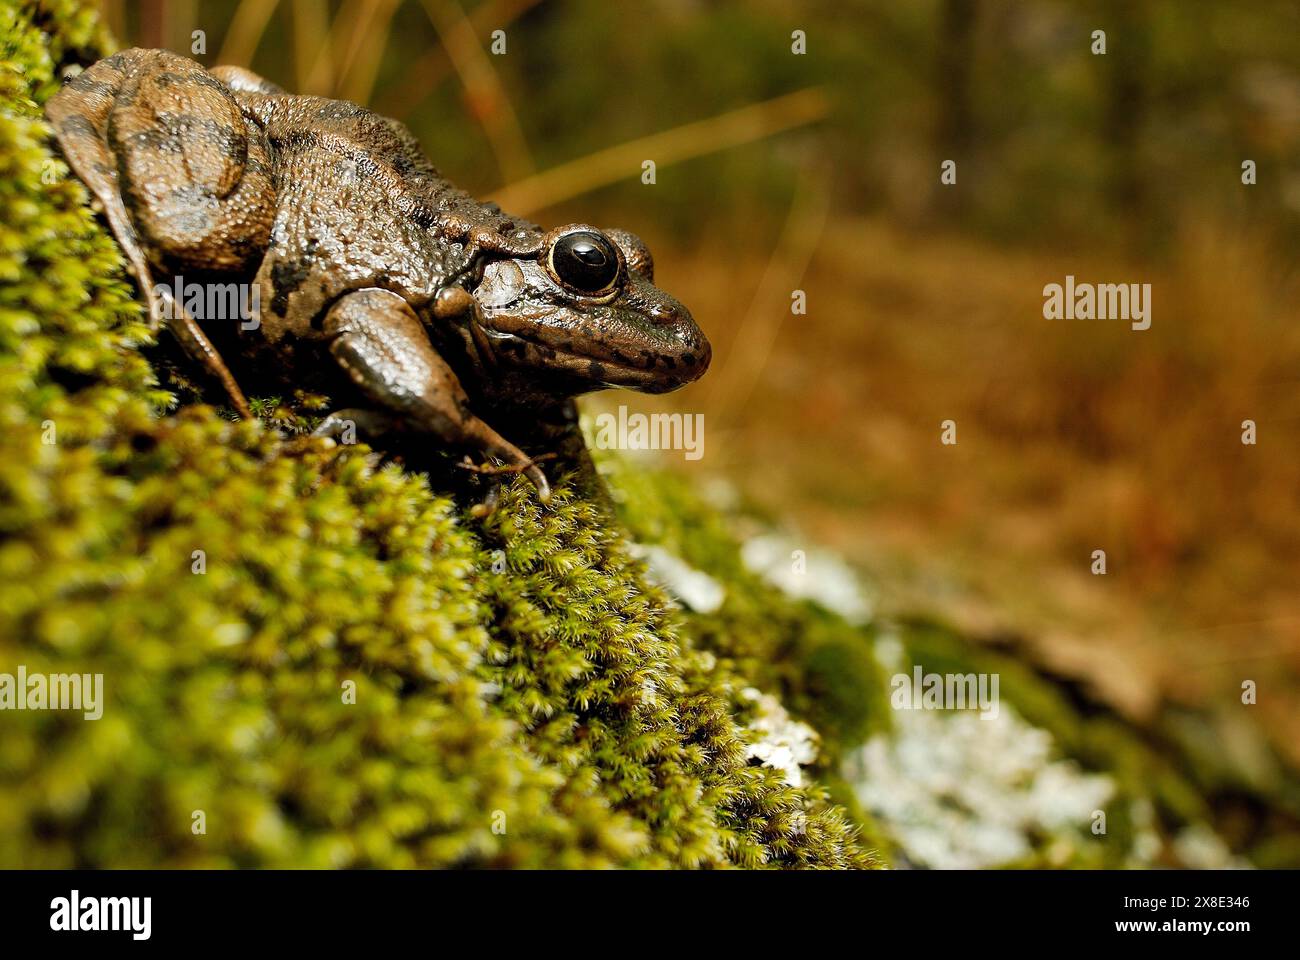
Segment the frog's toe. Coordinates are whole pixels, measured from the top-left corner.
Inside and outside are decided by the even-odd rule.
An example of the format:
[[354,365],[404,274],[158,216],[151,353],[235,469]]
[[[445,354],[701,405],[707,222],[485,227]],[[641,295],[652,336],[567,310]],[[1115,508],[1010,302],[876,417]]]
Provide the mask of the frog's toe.
[[551,490],[549,484],[545,475],[541,468],[534,463],[525,472],[525,474],[537,489],[539,501],[544,504],[549,503],[551,496]]
[[546,454],[530,459],[521,454],[510,454],[494,451],[498,459],[508,459],[506,463],[496,465],[486,464],[482,465],[476,464],[467,456],[457,463],[459,468],[484,476],[498,476],[512,474],[522,474],[530,480],[538,491],[539,498],[542,503],[548,503],[551,497],[551,489],[544,473],[538,464],[539,461],[552,458],[555,454]]

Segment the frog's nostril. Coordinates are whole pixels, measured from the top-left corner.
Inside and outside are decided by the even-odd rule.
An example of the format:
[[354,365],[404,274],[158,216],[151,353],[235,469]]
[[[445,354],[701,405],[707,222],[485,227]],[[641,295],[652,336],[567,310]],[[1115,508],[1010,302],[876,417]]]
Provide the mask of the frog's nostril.
[[649,310],[649,316],[652,322],[660,326],[677,324],[681,318],[681,312],[676,308],[670,305],[664,304],[656,304]]

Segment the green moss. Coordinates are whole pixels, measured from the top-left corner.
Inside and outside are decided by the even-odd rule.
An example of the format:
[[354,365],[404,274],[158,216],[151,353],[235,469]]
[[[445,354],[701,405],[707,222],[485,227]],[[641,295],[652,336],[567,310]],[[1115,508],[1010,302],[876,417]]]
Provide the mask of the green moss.
[[788,710],[817,729],[822,738],[821,763],[826,771],[837,769],[844,752],[889,726],[888,685],[871,651],[872,629],[856,627],[810,601],[794,599],[774,587],[745,566],[732,526],[739,520],[702,502],[684,478],[647,470],[615,457],[601,457],[601,469],[609,479],[622,519],[636,541],[659,545],[725,584],[725,598],[720,608],[710,613],[682,612],[682,621],[701,646],[721,657],[726,667],[748,678],[760,689],[776,693]]
[[[822,613],[769,599],[732,559],[713,573],[735,581],[731,610],[716,619],[682,620],[631,557],[620,526],[583,475],[565,478],[547,509],[518,481],[487,520],[472,520],[466,500],[362,448],[290,436],[320,399],[254,399],[261,420],[232,424],[172,381],[161,387],[150,339],[116,246],[92,215],[86,193],[55,154],[39,106],[56,88],[61,65],[99,57],[107,45],[89,2],[0,3],[0,609],[0,671],[103,673],[106,704],[100,721],[54,710],[5,714],[0,749],[0,866],[870,866],[853,819],[818,786],[790,788],[776,771],[747,764],[741,687],[753,685],[789,696],[832,742],[860,737],[870,717],[832,692],[825,714],[814,703],[844,660]],[[639,504],[667,502],[650,488],[624,498],[623,516],[636,519]],[[672,496],[696,519],[708,513],[676,487]],[[726,536],[716,525],[701,539],[714,551]]]

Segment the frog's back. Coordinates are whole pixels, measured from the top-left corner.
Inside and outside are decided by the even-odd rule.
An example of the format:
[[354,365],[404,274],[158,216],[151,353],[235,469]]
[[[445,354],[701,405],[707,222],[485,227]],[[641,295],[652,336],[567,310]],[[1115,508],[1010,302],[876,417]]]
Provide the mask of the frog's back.
[[255,271],[262,311],[261,341],[278,342],[289,336],[312,338],[322,314],[343,294],[366,286],[393,290],[419,311],[468,261],[467,242],[505,243],[506,234],[541,236],[535,225],[517,223],[448,183],[428,161],[405,126],[347,102],[291,94],[240,67],[218,67],[209,71],[197,62],[165,51],[132,49],[99,61],[46,104],[68,161],[99,198],[140,282],[148,287],[151,267],[166,273],[197,271],[247,277]]
[[264,284],[262,307],[268,334],[274,339],[286,332],[310,338],[314,324],[333,301],[350,290],[373,286],[396,291],[418,309],[430,302],[441,284],[464,267],[467,259],[457,224],[504,218],[447,182],[424,156],[416,140],[402,124],[346,102],[314,97],[235,91],[236,98],[262,123],[270,149],[278,205],[270,242],[259,276]]

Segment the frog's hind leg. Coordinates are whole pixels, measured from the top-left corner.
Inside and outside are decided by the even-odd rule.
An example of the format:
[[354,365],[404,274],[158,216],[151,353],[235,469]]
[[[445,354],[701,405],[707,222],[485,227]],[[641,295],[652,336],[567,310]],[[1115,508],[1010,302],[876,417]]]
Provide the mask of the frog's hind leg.
[[336,302],[324,319],[324,332],[330,339],[330,351],[361,390],[381,407],[411,427],[434,434],[451,443],[475,448],[504,462],[510,470],[524,473],[535,484],[543,501],[551,495],[546,477],[534,461],[471,412],[468,399],[453,371],[432,346],[417,315],[401,297],[389,291],[371,288],[350,293]]
[[117,165],[108,143],[108,126],[110,113],[139,51],[131,50],[101,60],[73,78],[47,102],[45,110],[64,155],[74,172],[90,189],[102,208],[109,225],[125,254],[130,268],[151,306],[150,319],[155,322],[160,313],[154,309],[155,298],[149,266],[140,239],[128,214],[119,190]]
[[226,365],[193,316],[154,286],[151,269],[243,270],[266,247],[274,201],[260,128],[246,123],[228,92],[198,64],[167,52],[135,49],[105,59],[78,75],[47,103],[46,111],[70,165],[96,196],[148,303],[152,328],[164,319],[188,355],[220,381],[240,416],[251,417],[247,401]]
[[172,269],[244,272],[259,262],[269,243],[275,204],[266,136],[258,123],[240,109],[229,88],[195,61],[161,50],[153,50],[127,77],[112,106],[108,126],[108,143],[118,161],[122,196],[157,264]]

